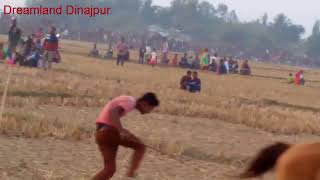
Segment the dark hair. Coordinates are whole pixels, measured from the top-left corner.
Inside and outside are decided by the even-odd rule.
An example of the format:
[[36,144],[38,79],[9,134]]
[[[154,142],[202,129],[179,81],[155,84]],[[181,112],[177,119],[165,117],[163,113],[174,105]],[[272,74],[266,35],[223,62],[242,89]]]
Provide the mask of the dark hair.
[[292,73],[289,73],[289,76],[292,76]]
[[198,72],[197,71],[193,71],[193,74],[198,74]]
[[252,178],[260,176],[270,170],[273,169],[276,164],[279,157],[288,150],[291,146],[292,145],[285,143],[279,142],[264,148],[258,154],[249,165],[245,172],[242,173],[239,177],[243,179],[246,178]]
[[160,103],[155,94],[156,93],[149,92],[147,93],[146,93],[141,97],[137,100],[139,101],[143,101],[147,103],[151,106],[157,107],[157,105],[158,107]]
[[191,74],[192,73],[189,69],[189,71],[187,71],[187,74]]

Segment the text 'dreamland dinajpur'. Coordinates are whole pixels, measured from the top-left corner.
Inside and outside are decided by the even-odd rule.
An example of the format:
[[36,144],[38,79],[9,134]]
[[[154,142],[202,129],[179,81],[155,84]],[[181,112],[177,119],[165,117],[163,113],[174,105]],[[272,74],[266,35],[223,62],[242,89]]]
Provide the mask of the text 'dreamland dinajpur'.
[[63,5],[52,7],[39,6],[35,7],[14,7],[10,5],[4,5],[3,8],[3,13],[5,14],[18,15],[83,15],[91,17],[95,17],[99,15],[101,15],[106,16],[111,14],[111,8],[109,7],[101,7],[87,6],[85,7],[73,5]]

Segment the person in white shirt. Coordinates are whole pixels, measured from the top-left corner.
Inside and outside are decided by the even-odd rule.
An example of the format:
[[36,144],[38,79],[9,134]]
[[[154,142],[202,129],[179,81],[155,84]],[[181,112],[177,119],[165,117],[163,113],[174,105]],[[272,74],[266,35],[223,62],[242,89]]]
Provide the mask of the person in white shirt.
[[146,62],[148,63],[150,61],[151,57],[152,50],[150,46],[148,45],[146,46],[145,59],[144,57],[145,61]]
[[230,72],[229,63],[226,59],[224,63],[227,73],[228,75]]

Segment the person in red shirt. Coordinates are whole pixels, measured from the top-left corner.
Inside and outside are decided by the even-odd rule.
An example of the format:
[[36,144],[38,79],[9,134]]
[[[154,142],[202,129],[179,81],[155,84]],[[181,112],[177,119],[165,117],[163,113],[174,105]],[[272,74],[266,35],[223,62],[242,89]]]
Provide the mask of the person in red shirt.
[[187,74],[182,77],[180,81],[180,88],[183,90],[187,90],[187,86],[188,84],[192,79],[192,73],[191,71],[187,71]]
[[122,36],[120,44],[117,45],[118,54],[117,57],[117,65],[118,67],[120,63],[122,67],[124,64],[125,59],[126,61],[126,56],[128,52],[128,47],[126,43],[125,44],[125,40]]
[[112,178],[116,171],[116,157],[119,146],[123,146],[125,147],[134,149],[134,153],[132,158],[131,165],[127,174],[128,177],[136,177],[136,172],[143,158],[146,148],[143,142],[127,130],[123,128],[122,124],[120,120],[123,116],[136,109],[142,114],[146,114],[151,112],[155,107],[159,106],[159,101],[154,93],[149,92],[145,94],[141,97],[137,99],[133,97],[129,96],[120,96],[113,99],[105,106],[99,115],[96,121],[97,130],[95,135],[98,146],[102,154],[104,161],[104,168],[98,173],[94,176],[93,180],[108,180]]
[[47,34],[43,44],[44,53],[43,58],[43,67],[45,70],[50,69],[51,69],[51,65],[54,60],[57,59],[59,60],[60,56],[58,50],[58,41],[59,41],[57,36],[56,35],[56,29],[55,27],[51,27],[50,32],[51,33]]

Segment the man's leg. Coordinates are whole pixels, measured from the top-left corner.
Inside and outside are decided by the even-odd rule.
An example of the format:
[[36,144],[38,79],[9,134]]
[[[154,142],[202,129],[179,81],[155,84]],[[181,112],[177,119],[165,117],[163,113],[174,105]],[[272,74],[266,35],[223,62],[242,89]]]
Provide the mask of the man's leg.
[[119,66],[121,56],[119,55],[117,55],[117,66]]
[[140,55],[139,60],[139,62],[137,63],[142,64],[142,57]]
[[103,170],[102,170],[94,176],[93,180],[108,180],[113,177],[116,171],[116,157],[118,149],[119,135],[115,130],[111,130],[107,129],[106,130],[98,131],[96,134],[96,141],[103,157],[104,162],[104,166]]
[[104,168],[98,173],[94,176],[93,180],[108,180],[111,178],[112,178],[116,171],[116,162],[117,148],[103,147],[101,147],[99,148],[103,157],[104,161]]
[[121,66],[124,66],[125,56],[124,54],[122,57],[121,55]]
[[142,141],[132,134],[130,134],[129,137],[122,137],[119,144],[125,147],[131,148],[134,150],[134,154],[133,154],[130,167],[127,174],[128,177],[135,177],[137,169],[138,169],[140,165],[146,150],[146,148]]
[[48,51],[45,51],[43,56],[42,67],[44,70],[47,70],[47,65],[48,67],[47,63],[48,65]]
[[48,54],[48,58],[47,62],[48,64],[47,68],[50,70],[52,66],[53,58],[55,58],[55,52],[51,51],[49,51]]

